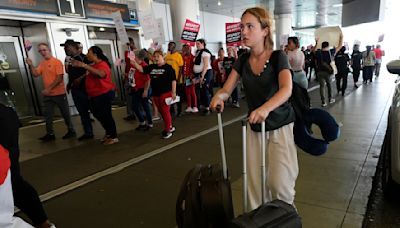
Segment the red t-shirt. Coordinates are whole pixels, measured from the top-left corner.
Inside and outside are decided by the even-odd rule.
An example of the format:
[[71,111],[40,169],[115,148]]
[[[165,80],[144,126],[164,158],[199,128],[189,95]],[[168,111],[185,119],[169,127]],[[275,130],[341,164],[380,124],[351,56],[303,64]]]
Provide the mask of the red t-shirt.
[[183,68],[183,73],[186,78],[192,78],[193,76],[193,70],[194,60],[194,56],[190,54],[191,55],[187,56],[182,55],[184,63]]
[[381,49],[379,48],[375,48],[374,50],[376,59],[382,59],[383,53]]
[[106,73],[106,77],[102,78],[101,78],[96,75],[89,73],[86,78],[86,90],[88,94],[89,97],[95,97],[106,93],[114,89],[116,87],[115,86],[111,79],[111,70],[110,68],[105,61],[98,62],[100,63],[90,65],[94,68],[102,70]]
[[[134,76],[135,80],[135,90],[143,89],[145,86],[146,82],[150,80],[150,78],[148,74],[145,74],[139,71],[140,70],[135,70]],[[142,65],[140,66],[144,67],[148,65],[143,61],[138,65]]]
[[0,145],[0,184],[1,186],[4,182],[8,174],[8,171],[10,167],[10,163],[8,151]]

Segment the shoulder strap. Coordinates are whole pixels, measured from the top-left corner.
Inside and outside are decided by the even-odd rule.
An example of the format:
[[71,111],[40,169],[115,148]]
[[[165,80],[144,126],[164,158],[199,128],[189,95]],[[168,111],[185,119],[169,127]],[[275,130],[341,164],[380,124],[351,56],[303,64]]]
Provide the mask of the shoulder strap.
[[279,58],[278,60],[279,55],[278,57],[280,51],[278,50],[274,50],[276,51],[273,51],[269,59],[269,61],[271,64],[274,70],[274,72],[276,69],[276,71],[275,74],[276,72],[277,77],[279,74],[279,72],[277,70],[278,68],[278,64]]

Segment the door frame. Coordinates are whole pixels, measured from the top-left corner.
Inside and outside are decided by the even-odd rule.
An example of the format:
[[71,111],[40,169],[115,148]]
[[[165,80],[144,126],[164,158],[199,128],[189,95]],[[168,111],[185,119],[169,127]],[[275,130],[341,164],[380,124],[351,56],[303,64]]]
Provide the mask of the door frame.
[[[41,108],[37,106],[37,97],[35,91],[35,86],[31,77],[25,64],[24,57],[26,54],[24,51],[23,45],[21,42],[21,37],[9,36],[0,36],[0,42],[10,42],[14,44],[14,47],[18,63],[18,68],[20,72],[23,86],[28,107],[29,107],[29,116],[32,116],[38,113],[40,109]],[[21,116],[21,118],[25,117],[26,116]]]

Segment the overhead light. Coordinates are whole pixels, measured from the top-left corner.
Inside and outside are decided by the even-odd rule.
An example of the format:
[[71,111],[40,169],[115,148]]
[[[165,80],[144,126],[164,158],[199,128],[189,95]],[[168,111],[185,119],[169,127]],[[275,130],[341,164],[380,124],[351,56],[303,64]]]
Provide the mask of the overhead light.
[[221,1],[218,1],[217,4],[219,6],[221,6]]
[[335,4],[331,6],[335,8],[341,7],[344,5],[341,3],[338,4]]
[[104,27],[100,27],[99,30],[99,31],[104,32],[105,30],[105,28]]
[[320,13],[317,12],[314,14],[318,15]]

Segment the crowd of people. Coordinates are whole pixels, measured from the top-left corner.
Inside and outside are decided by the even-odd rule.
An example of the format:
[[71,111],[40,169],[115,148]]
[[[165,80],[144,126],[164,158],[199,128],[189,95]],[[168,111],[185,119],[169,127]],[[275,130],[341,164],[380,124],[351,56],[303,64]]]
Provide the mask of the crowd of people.
[[[146,131],[153,127],[153,122],[162,118],[165,126],[161,134],[162,138],[166,139],[171,137],[175,129],[172,123],[172,116],[180,116],[184,113],[200,113],[207,116],[211,112],[209,106],[213,93],[214,86],[223,86],[232,69],[234,63],[237,58],[237,53],[234,47],[228,48],[228,56],[224,56],[224,49],[220,49],[220,56],[215,60],[210,52],[206,47],[205,39],[197,39],[196,44],[197,51],[193,53],[191,46],[184,44],[179,52],[175,42],[169,42],[167,54],[160,50],[137,49],[132,38],[129,38],[128,48],[124,54],[125,69],[123,79],[126,96],[126,103],[127,115],[124,119],[128,121],[137,119],[139,123],[135,130]],[[56,137],[53,128],[53,115],[55,105],[59,108],[69,131],[61,139],[67,139],[77,137],[71,118],[67,97],[67,93],[71,94],[76,108],[79,113],[84,134],[78,137],[80,141],[94,138],[92,123],[90,112],[97,119],[105,130],[105,134],[101,141],[104,145],[111,145],[119,142],[116,125],[112,113],[112,103],[115,96],[116,87],[111,79],[111,63],[102,50],[96,46],[90,47],[87,54],[82,53],[82,45],[78,41],[68,40],[60,46],[64,47],[66,57],[63,68],[62,62],[53,56],[47,43],[41,43],[37,46],[42,59],[36,67],[30,58],[25,59],[34,77],[42,77],[44,86],[42,93],[45,109],[44,114],[46,121],[46,134],[38,139],[44,142],[54,141]],[[232,106],[239,108],[239,93],[236,87],[232,97]],[[68,76],[68,84],[64,86],[64,69]],[[186,108],[182,110],[182,104],[186,100]]]
[[[374,46],[367,45],[365,51],[360,52],[360,44],[354,44],[352,55],[349,54],[346,46],[343,46],[343,37],[340,33],[339,43],[334,46],[337,48],[330,48],[329,42],[325,41],[321,43],[321,49],[316,49],[319,41],[317,38],[315,45],[308,46],[306,50],[304,46],[300,49],[299,37],[288,37],[288,44],[284,49],[288,56],[290,64],[294,73],[293,80],[304,88],[308,89],[308,84],[311,80],[312,75],[315,75],[315,80],[319,82],[320,87],[321,107],[327,106],[327,102],[331,103],[335,103],[334,95],[332,91],[331,83],[334,75],[336,83],[337,94],[344,96],[347,88],[348,76],[352,72],[353,78],[354,88],[359,88],[358,82],[361,70],[364,84],[371,83],[374,74],[378,78],[382,59],[385,54],[380,45]],[[328,98],[326,100],[326,89]]]
[[[172,116],[180,116],[184,113],[200,113],[204,115],[210,114],[210,102],[214,92],[214,87],[223,87],[229,76],[238,57],[238,51],[236,47],[228,47],[226,56],[224,48],[219,48],[217,58],[206,47],[205,39],[197,39],[196,44],[196,52],[192,52],[192,47],[185,43],[179,51],[175,42],[169,42],[167,54],[160,50],[137,49],[132,38],[129,38],[128,48],[124,54],[125,69],[123,78],[126,97],[127,121],[137,119],[139,123],[136,130],[147,131],[153,127],[153,122],[162,118],[165,126],[161,134],[162,138],[170,138],[175,130],[172,121]],[[63,45],[67,57],[65,61],[65,71],[68,75],[68,85],[64,85],[64,68],[61,61],[52,56],[50,48],[45,42],[38,45],[38,50],[43,59],[37,67],[33,66],[32,60],[26,59],[33,76],[43,78],[44,86],[42,93],[45,106],[46,134],[39,139],[45,142],[56,140],[53,128],[53,119],[54,105],[59,108],[69,131],[61,138],[65,139],[77,137],[70,116],[66,93],[71,93],[72,97],[81,119],[84,133],[78,140],[94,139],[90,113],[99,121],[105,130],[105,135],[101,141],[107,146],[118,142],[117,129],[111,110],[112,101],[115,96],[115,86],[111,79],[111,64],[100,48],[96,46],[91,47],[86,55],[82,53],[81,43],[68,39]],[[321,106],[325,107],[329,103],[335,103],[334,93],[331,86],[333,75],[335,76],[337,94],[344,96],[346,91],[348,74],[352,71],[354,87],[358,88],[358,79],[362,69],[363,83],[372,82],[372,74],[379,76],[380,66],[384,52],[378,44],[376,48],[367,45],[365,52],[360,52],[358,43],[354,45],[353,52],[350,57],[343,43],[343,37],[340,33],[339,42],[333,49],[327,41],[321,42],[321,49],[315,49],[319,42],[317,38],[315,45],[300,49],[300,39],[296,37],[289,37],[285,49],[293,75],[293,81],[307,90],[313,74],[320,85]],[[239,108],[240,90],[235,86],[230,97],[232,107]],[[186,102],[186,108],[182,109],[183,102]],[[248,52],[249,49],[243,49],[242,52]]]
[[[274,165],[268,165],[268,171],[276,175],[268,175],[266,200],[281,199],[289,204],[293,204],[295,193],[294,189],[299,170],[293,134],[294,110],[287,101],[291,94],[292,80],[307,90],[313,74],[320,84],[321,106],[335,102],[331,87],[332,75],[336,78],[337,93],[344,96],[347,85],[348,74],[352,71],[355,89],[362,69],[363,83],[371,82],[374,73],[378,78],[383,52],[378,44],[376,48],[367,45],[365,52],[360,52],[359,45],[355,45],[351,57],[346,52],[341,33],[336,48],[332,49],[327,41],[321,42],[321,49],[316,49],[319,39],[313,47],[300,49],[299,37],[289,37],[286,49],[274,51],[271,30],[271,17],[265,9],[256,7],[248,9],[242,14],[241,21],[242,42],[247,48],[239,51],[234,47],[227,47],[227,57],[223,48],[219,49],[216,59],[206,47],[205,39],[196,40],[196,50],[194,54],[191,46],[184,44],[179,52],[176,42],[169,42],[167,54],[160,50],[137,49],[132,38],[127,45],[129,49],[124,53],[125,59],[124,86],[127,97],[127,120],[138,119],[137,131],[147,131],[153,128],[154,121],[162,118],[165,125],[160,137],[168,140],[176,130],[172,122],[174,116],[178,117],[184,113],[200,113],[206,115],[215,110],[222,112],[229,99],[233,108],[239,108],[240,91],[237,87],[240,81],[243,85],[249,111],[247,137],[249,177],[249,201],[251,209],[257,208],[262,202],[260,190],[260,169],[255,165],[260,163],[261,134],[260,123],[266,120],[267,140],[275,142],[268,144],[268,159],[274,161]],[[82,44],[73,40],[67,40],[63,45],[67,57],[64,64],[53,56],[47,43],[39,43],[38,50],[43,59],[38,66],[34,66],[32,60],[27,57],[26,61],[33,76],[43,78],[44,88],[42,93],[45,106],[46,134],[39,139],[44,142],[54,141],[56,138],[53,126],[54,105],[59,108],[68,130],[63,139],[77,137],[72,123],[66,94],[70,92],[79,114],[84,133],[77,140],[89,140],[94,138],[91,114],[96,118],[104,129],[105,133],[101,141],[103,145],[111,145],[119,142],[117,128],[112,111],[112,105],[116,87],[111,79],[111,63],[100,47],[94,46],[90,47],[86,55],[82,51]],[[18,120],[16,114],[4,106],[0,106],[0,112],[7,113],[1,126],[9,126],[9,130],[3,132],[0,143],[10,153],[11,167],[11,179],[15,204],[39,227],[54,227],[45,214],[36,191],[21,176],[19,171]],[[68,84],[64,86],[64,71],[68,73]],[[272,65],[269,60],[276,58],[276,64]],[[6,180],[7,175],[2,175],[0,180]],[[220,88],[214,95],[214,87]],[[182,104],[187,104],[184,110]]]

